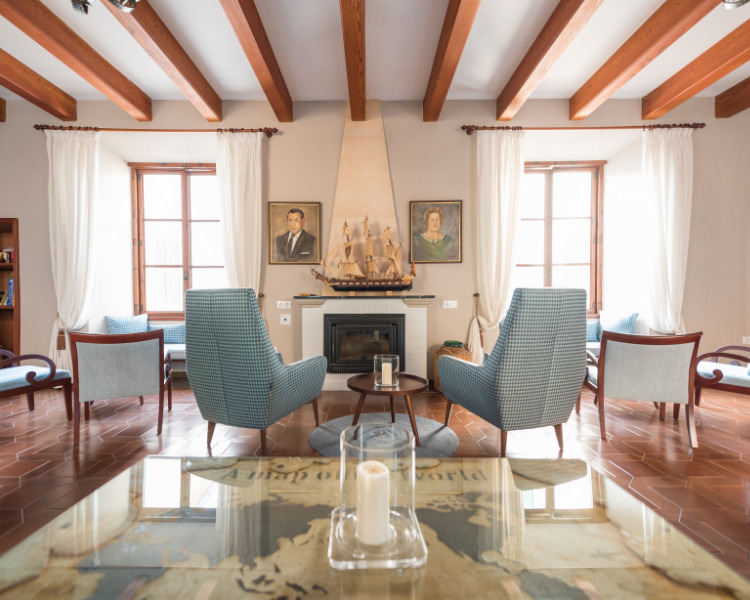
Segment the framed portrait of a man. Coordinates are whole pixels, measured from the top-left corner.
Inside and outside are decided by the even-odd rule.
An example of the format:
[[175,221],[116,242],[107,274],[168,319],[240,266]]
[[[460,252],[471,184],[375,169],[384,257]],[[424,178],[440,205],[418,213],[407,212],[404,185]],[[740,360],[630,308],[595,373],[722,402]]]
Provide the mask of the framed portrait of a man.
[[462,242],[461,238],[462,224],[462,203],[459,199],[452,201],[410,201],[410,256],[412,261],[416,263],[439,263],[462,262]]
[[309,203],[269,202],[269,263],[274,264],[317,264],[320,260],[320,225],[321,203]]

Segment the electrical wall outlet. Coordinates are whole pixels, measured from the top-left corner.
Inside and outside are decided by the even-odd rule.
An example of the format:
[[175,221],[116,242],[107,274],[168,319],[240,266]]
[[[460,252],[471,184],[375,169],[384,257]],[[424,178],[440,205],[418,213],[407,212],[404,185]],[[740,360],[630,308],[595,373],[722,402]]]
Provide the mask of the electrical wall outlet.
[[743,336],[742,339],[742,344],[745,345],[750,345],[750,336]]
[[277,309],[286,309],[290,310],[291,308],[291,301],[277,301]]
[[291,316],[293,316],[289,313],[282,313],[280,316],[280,324],[283,325],[291,325]]
[[446,309],[457,309],[457,301],[455,300],[444,300],[443,303],[443,308]]

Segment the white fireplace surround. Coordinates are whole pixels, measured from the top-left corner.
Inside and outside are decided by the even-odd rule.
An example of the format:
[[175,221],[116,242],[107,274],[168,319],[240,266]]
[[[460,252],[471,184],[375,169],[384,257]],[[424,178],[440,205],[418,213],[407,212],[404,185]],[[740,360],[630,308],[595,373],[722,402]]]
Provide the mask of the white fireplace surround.
[[[316,297],[295,297],[295,301],[301,306],[302,338],[302,358],[324,354],[324,315],[329,314],[405,314],[405,372],[427,378],[427,307],[435,296],[412,296],[390,297],[373,296],[359,297],[340,297],[318,296]],[[323,389],[334,391],[347,390],[346,381],[355,374],[349,373],[327,373]]]

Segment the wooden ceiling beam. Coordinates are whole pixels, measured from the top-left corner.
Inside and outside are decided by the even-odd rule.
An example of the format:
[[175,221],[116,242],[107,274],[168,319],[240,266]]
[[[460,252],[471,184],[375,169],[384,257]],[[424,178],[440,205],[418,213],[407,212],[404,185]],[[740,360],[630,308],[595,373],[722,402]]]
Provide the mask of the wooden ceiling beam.
[[[75,121],[77,117],[77,107],[76,100],[4,51],[0,49],[0,84],[43,110],[64,121]],[[2,104],[3,117],[5,112],[5,102],[3,99]]]
[[750,59],[750,19],[741,25],[642,99],[642,119],[656,119],[744,64]]
[[568,46],[572,42],[604,0],[561,0],[497,99],[496,119],[500,121],[507,121],[513,118]]
[[715,118],[729,118],[745,110],[750,107],[750,78],[748,78],[715,97]]
[[222,120],[222,108],[221,99],[158,15],[146,0],[141,0],[133,12],[127,13],[118,9],[109,0],[102,0],[102,3],[144,49],[155,62],[170,78],[207,121],[217,122]]
[[150,98],[109,63],[39,0],[0,0],[0,15],[6,19],[65,64],[129,114],[140,121],[150,121],[152,117]]
[[445,101],[457,67],[476,16],[481,0],[450,0],[444,21],[441,36],[439,40],[431,73],[423,103],[423,121],[428,122],[437,121]]
[[279,122],[293,122],[293,107],[292,100],[259,15],[254,0],[219,0],[273,110]]
[[366,116],[365,39],[365,0],[340,0],[340,7],[346,67],[351,115],[352,121],[364,121]]
[[651,16],[599,69],[569,100],[569,119],[574,120],[584,119],[597,109],[619,89],[718,5],[722,0],[667,0]]

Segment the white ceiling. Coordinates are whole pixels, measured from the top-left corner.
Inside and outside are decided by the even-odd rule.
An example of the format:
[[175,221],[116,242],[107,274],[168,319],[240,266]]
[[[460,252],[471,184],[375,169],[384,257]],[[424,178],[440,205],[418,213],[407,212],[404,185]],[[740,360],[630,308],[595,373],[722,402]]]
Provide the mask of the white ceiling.
[[[348,99],[339,0],[256,0],[258,9],[293,101]],[[369,0],[366,4],[366,97],[384,100],[423,100],[449,0]],[[557,4],[559,0],[483,0],[446,99],[496,99]],[[223,100],[265,100],[264,94],[218,0],[148,0],[152,6]],[[663,0],[606,0],[533,93],[532,98],[568,99],[661,4]],[[154,100],[184,100],[183,94],[100,2],[107,0],[93,0],[87,16],[74,11],[69,0],[42,0],[52,10],[98,52]],[[641,98],[655,88],[750,17],[750,4],[731,11],[719,6],[618,91],[613,98]],[[106,99],[101,93],[0,16],[0,47],[79,101]],[[714,96],[750,76],[750,62],[701,92],[699,96]],[[0,98],[19,99],[15,94],[0,86]]]

